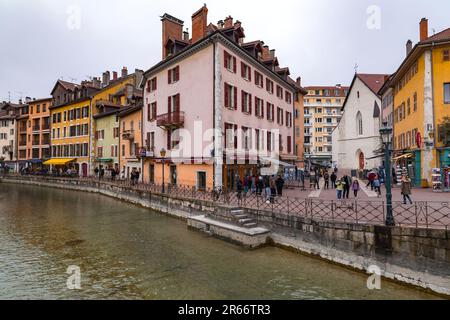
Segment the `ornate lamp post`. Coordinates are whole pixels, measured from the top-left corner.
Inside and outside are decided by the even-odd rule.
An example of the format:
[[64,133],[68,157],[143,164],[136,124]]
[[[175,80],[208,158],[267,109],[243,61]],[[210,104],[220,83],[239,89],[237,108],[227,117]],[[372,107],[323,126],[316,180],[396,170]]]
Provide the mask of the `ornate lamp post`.
[[380,130],[380,133],[384,147],[385,155],[385,168],[386,174],[385,172],[386,180],[386,201],[387,209],[386,222],[386,226],[395,226],[395,220],[393,215],[392,196],[391,170],[391,145],[393,128],[389,127],[387,122],[383,122],[383,126]]
[[160,152],[160,155],[162,159],[162,192],[164,195],[165,191],[165,163],[166,151],[163,147]]

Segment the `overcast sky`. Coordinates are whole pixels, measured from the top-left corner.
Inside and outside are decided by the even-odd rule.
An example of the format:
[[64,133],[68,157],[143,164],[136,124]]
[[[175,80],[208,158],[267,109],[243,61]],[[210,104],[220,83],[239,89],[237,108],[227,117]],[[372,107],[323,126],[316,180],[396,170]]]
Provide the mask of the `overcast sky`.
[[[161,23],[159,17],[166,12],[185,21],[185,27],[191,29],[191,15],[202,6],[205,0],[47,0],[0,0],[0,101],[7,100],[10,91],[12,102],[26,96],[38,98],[47,97],[58,78],[79,82],[93,76],[100,76],[106,70],[119,70],[126,65],[131,72],[136,68],[146,70],[161,59]],[[211,0],[207,2],[209,12],[209,21],[215,23],[229,15],[242,22],[247,36],[246,41],[261,40],[276,50],[281,66],[289,66],[293,79],[301,75],[304,85],[347,85],[351,82],[357,63],[359,73],[393,73],[405,56],[405,42],[411,38],[415,44],[419,36],[419,22],[422,17],[429,18],[430,34],[450,27],[450,1],[446,0],[283,0],[273,1],[257,0]]]

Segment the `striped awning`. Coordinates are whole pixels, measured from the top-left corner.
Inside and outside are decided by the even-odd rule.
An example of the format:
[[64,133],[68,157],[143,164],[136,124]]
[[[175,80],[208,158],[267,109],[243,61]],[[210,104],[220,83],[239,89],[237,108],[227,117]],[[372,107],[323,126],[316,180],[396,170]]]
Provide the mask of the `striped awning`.
[[55,159],[51,159],[43,163],[45,165],[66,165],[71,162],[75,161],[77,159],[70,158],[72,159],[62,158],[56,159],[55,157]]

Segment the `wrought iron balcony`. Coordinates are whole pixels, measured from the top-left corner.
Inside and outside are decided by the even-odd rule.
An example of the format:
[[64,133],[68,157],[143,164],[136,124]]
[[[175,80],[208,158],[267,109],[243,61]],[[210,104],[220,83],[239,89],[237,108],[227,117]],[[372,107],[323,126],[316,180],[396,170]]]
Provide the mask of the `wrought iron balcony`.
[[169,113],[157,116],[157,126],[159,127],[171,129],[169,128],[179,128],[184,126],[185,113],[180,111],[176,111],[176,112]]

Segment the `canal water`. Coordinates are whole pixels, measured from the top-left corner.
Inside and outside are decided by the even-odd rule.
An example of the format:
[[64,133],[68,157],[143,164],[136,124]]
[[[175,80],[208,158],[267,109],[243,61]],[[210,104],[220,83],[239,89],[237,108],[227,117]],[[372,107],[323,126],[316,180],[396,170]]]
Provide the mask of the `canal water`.
[[[271,247],[250,251],[187,229],[185,222],[154,213],[148,210],[99,195],[48,188],[0,183],[0,299],[432,299],[436,297],[417,290],[383,281],[381,291],[368,291],[366,284],[367,276],[319,260]],[[66,272],[69,266],[78,266],[81,271],[81,290],[68,290],[66,284],[69,276]]]

